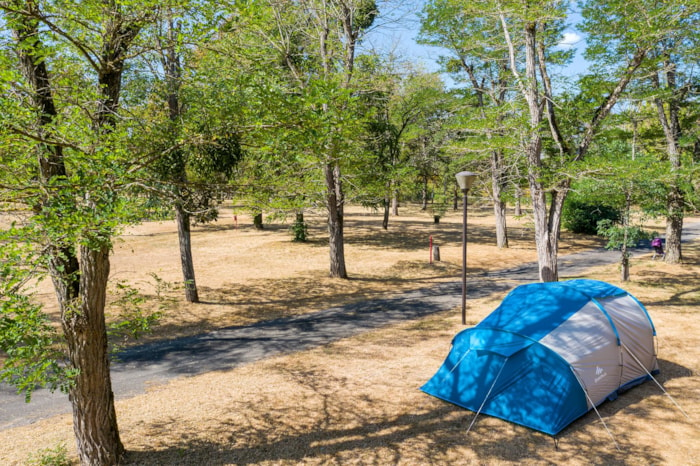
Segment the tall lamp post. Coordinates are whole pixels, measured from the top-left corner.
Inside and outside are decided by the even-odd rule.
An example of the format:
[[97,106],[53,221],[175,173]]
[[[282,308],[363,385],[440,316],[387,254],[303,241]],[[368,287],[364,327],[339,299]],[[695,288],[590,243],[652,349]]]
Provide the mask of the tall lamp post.
[[475,173],[467,171],[463,171],[456,174],[456,178],[459,186],[463,194],[463,207],[462,252],[462,324],[466,326],[466,279],[467,257],[467,207],[468,193],[477,176]]

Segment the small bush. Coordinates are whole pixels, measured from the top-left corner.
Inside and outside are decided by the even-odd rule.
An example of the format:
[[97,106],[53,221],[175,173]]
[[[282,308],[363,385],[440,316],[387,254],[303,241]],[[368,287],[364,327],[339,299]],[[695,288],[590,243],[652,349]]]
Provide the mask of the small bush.
[[65,444],[61,443],[54,448],[43,449],[31,455],[28,459],[28,465],[35,466],[70,466],[74,463],[69,459]]
[[595,235],[598,234],[598,222],[602,220],[608,220],[613,223],[620,222],[620,214],[618,210],[612,207],[593,203],[577,199],[567,199],[562,214],[562,226],[573,233],[579,233]]
[[306,242],[308,238],[308,229],[306,224],[303,219],[297,218],[290,228],[293,236],[293,241],[302,242]]

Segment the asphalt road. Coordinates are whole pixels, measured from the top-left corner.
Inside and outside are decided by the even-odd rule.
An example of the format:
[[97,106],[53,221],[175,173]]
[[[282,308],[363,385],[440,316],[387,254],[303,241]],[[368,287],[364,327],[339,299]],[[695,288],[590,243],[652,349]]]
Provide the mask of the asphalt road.
[[[132,348],[119,354],[119,362],[112,364],[112,383],[116,399],[123,399],[143,393],[149,384],[165,382],[174,378],[233,368],[279,354],[304,350],[381,327],[451,309],[461,306],[461,282],[451,282],[399,294],[395,296],[332,308],[311,314],[262,322],[251,326],[227,328],[200,335],[159,342]],[[0,430],[26,425],[54,415],[70,412],[70,404],[66,395],[42,390],[35,391],[29,404],[9,386],[0,384]],[[517,285],[538,280],[537,263],[530,263],[519,267],[480,275],[470,275],[468,279],[468,299],[476,299],[496,293],[504,294]],[[559,279],[573,278],[582,275],[587,268],[619,262],[619,252],[597,249],[559,257]],[[700,221],[684,226],[683,242],[698,240],[700,236]],[[649,253],[649,248],[636,250],[635,254]]]

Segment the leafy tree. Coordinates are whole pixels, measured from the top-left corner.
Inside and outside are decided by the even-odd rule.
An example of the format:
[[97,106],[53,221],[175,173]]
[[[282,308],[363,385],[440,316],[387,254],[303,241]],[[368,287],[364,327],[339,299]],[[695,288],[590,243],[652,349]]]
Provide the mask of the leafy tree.
[[665,262],[676,263],[682,261],[682,246],[681,239],[684,213],[687,208],[686,204],[692,199],[692,158],[698,146],[697,119],[700,114],[697,109],[697,88],[700,83],[697,73],[697,64],[700,57],[700,50],[698,42],[700,17],[700,5],[677,2],[670,2],[673,8],[669,8],[668,22],[673,25],[672,32],[661,36],[653,48],[645,65],[642,79],[649,91],[642,94],[656,109],[658,124],[662,130],[665,147],[664,161],[668,166],[669,172],[666,199],[666,247]]
[[[52,279],[60,309],[62,334],[67,350],[67,360],[56,363],[45,360],[43,368],[35,363],[52,354],[36,353],[50,334],[35,308],[20,296],[26,291],[13,273],[3,275],[3,288],[11,292],[3,301],[2,337],[13,333],[18,348],[28,348],[30,363],[28,372],[15,371],[11,381],[28,390],[36,383],[46,381],[52,388],[61,385],[69,391],[79,455],[83,464],[119,464],[125,450],[120,439],[114,407],[104,312],[112,237],[120,224],[135,219],[136,213],[122,194],[128,189],[133,161],[125,145],[129,131],[119,114],[122,78],[130,53],[142,29],[152,17],[149,3],[135,5],[110,1],[48,2],[10,0],[0,2],[4,30],[1,52],[0,97],[0,156],[3,160],[1,205],[24,212],[13,228],[4,234],[4,250],[21,251],[13,257],[23,259],[17,266],[35,273],[46,267]],[[16,331],[29,323],[37,326],[22,337]]]
[[635,219],[644,219],[644,214],[638,209],[654,194],[658,187],[658,168],[653,156],[639,152],[634,148],[635,140],[627,135],[624,127],[620,125],[622,118],[613,118],[610,125],[601,135],[601,141],[591,152],[585,168],[581,167],[581,172],[585,171],[585,177],[573,184],[574,194],[567,197],[567,206],[572,201],[579,204],[584,208],[578,213],[584,220],[588,233],[598,234],[608,239],[607,249],[620,249],[620,268],[622,281],[628,281],[630,276],[630,248],[638,246],[640,241],[650,238],[650,232],[646,231],[640,223],[636,224]]
[[[595,33],[590,36],[589,58],[598,60],[604,67],[604,73],[590,73],[581,80],[578,94],[555,94],[549,69],[563,63],[564,58],[557,50],[567,12],[568,1],[552,1],[535,3],[523,0],[497,1],[484,0],[470,3],[468,7],[455,3],[456,9],[477,26],[482,23],[498,25],[501,48],[496,50],[504,50],[511,83],[523,105],[511,107],[515,111],[525,107],[526,132],[522,137],[535,225],[535,239],[538,256],[540,281],[553,281],[558,279],[557,254],[563,204],[574,178],[567,166],[585,159],[596,134],[651,49],[654,39],[647,33],[650,26],[657,37],[665,34],[673,27],[664,21],[672,6],[660,6],[645,1],[607,2],[590,1],[582,2],[584,26]],[[489,61],[504,60],[500,51],[495,57],[487,57]],[[496,34],[492,28],[485,28],[491,34]]]
[[[185,295],[187,302],[199,302],[191,244],[191,222],[196,221],[205,222],[217,219],[216,207],[223,198],[223,189],[242,155],[240,137],[230,124],[224,125],[214,112],[202,109],[211,102],[206,95],[209,82],[193,74],[191,67],[196,58],[196,47],[204,45],[213,32],[217,16],[212,12],[213,5],[207,1],[190,2],[185,0],[163,5],[158,9],[157,20],[147,32],[150,50],[139,57],[142,70],[138,75],[145,84],[143,93],[152,99],[152,104],[144,107],[137,102],[132,103],[132,114],[148,122],[149,130],[142,135],[140,147],[149,152],[163,155],[148,166],[151,180],[147,182],[150,193],[164,200],[174,208],[177,227]],[[194,80],[202,80],[194,84],[189,84]],[[221,101],[214,108],[222,107]]]
[[[243,55],[243,61],[255,69],[256,88],[261,92],[253,97],[261,104],[256,124],[260,138],[258,153],[269,158],[277,157],[279,170],[271,170],[268,178],[256,182],[263,186],[281,188],[286,194],[291,186],[299,186],[299,182],[311,179],[322,182],[325,189],[322,198],[328,214],[330,277],[347,278],[344,251],[344,208],[346,200],[343,171],[355,168],[363,151],[352,143],[365,118],[361,116],[358,94],[363,91],[355,69],[356,48],[364,33],[371,25],[376,15],[376,5],[371,0],[308,0],[297,2],[270,2],[261,0],[239,3],[227,30],[239,36],[238,53]],[[301,186],[303,195],[294,197],[311,203],[319,192],[313,184]],[[260,73],[260,65],[265,66],[265,73]]]
[[[418,154],[418,139],[423,137],[423,144],[429,142],[424,136],[426,126],[432,125],[432,130],[439,134],[440,122],[449,111],[450,99],[438,75],[410,69],[407,65],[405,70],[399,69],[392,71],[391,65],[378,62],[371,68],[367,69],[381,84],[377,86],[378,90],[365,96],[369,106],[375,108],[367,113],[376,117],[368,122],[367,141],[368,150],[374,155],[372,167],[359,173],[360,184],[365,193],[360,197],[366,205],[382,205],[384,209],[383,228],[387,230],[390,210],[391,206],[394,210],[394,215],[398,215],[398,197],[402,185],[411,186],[418,169],[414,155]],[[383,68],[391,71],[382,72]]]
[[488,163],[484,168],[491,174],[491,193],[496,221],[496,235],[497,247],[508,248],[506,217],[506,192],[511,178],[514,150],[517,146],[519,119],[513,109],[517,104],[516,95],[513,91],[513,79],[508,68],[508,50],[499,32],[500,26],[498,16],[484,11],[484,2],[465,2],[449,0],[434,0],[425,4],[422,16],[421,33],[421,42],[432,45],[445,47],[450,54],[441,58],[442,66],[469,94],[469,99],[461,112],[459,149],[473,155],[468,162],[472,165],[485,165],[478,160],[487,157]]
[[630,275],[630,254],[628,249],[634,247],[642,240],[648,239],[652,236],[640,226],[630,225],[628,222],[621,226],[616,225],[609,219],[604,219],[599,222],[597,232],[608,239],[606,249],[619,249],[621,252],[620,268],[621,272],[621,282],[629,281]]

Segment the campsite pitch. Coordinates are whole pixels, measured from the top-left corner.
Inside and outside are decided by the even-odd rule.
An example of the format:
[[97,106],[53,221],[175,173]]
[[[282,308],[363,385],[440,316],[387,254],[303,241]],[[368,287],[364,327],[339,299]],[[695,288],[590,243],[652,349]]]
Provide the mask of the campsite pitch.
[[[613,403],[605,403],[599,408],[619,447],[618,451],[595,415],[586,415],[553,437],[488,416],[480,416],[469,434],[465,433],[474,414],[423,394],[418,388],[438,369],[449,349],[451,339],[462,327],[458,309],[371,331],[324,346],[239,367],[154,385],[145,394],[116,402],[121,434],[129,455],[129,464],[372,464],[552,464],[700,464],[698,441],[700,342],[697,326],[700,303],[700,244],[684,244],[685,265],[671,266],[643,256],[632,262],[632,283],[620,285],[615,264],[587,271],[586,277],[607,281],[627,289],[647,306],[658,332],[660,380],[691,418],[687,420],[650,381],[629,391]],[[195,261],[204,304],[188,305],[176,300],[152,340],[304,313],[451,280],[459,276],[460,244],[459,214],[452,214],[435,226],[430,215],[418,212],[392,218],[388,233],[380,229],[381,216],[356,209],[347,218],[349,282],[326,279],[328,254],[323,242],[323,222],[314,218],[311,244],[291,244],[285,226],[270,226],[262,232],[254,231],[240,214],[238,230],[227,216],[215,226],[195,229]],[[114,250],[113,276],[147,288],[149,271],[172,283],[178,279],[177,241],[170,223],[142,225],[128,232]],[[473,274],[510,267],[535,260],[528,224],[511,221],[511,250],[498,250],[493,245],[492,220],[486,212],[470,212],[469,263]],[[25,464],[30,455],[64,444],[69,456],[74,456],[71,417],[63,414],[28,426],[0,431],[0,464]],[[496,307],[506,292],[469,299],[468,323],[473,326]],[[562,254],[596,245],[596,240],[564,234]],[[442,263],[428,263],[427,237],[431,235],[440,243]],[[50,290],[43,291],[50,302]]]

